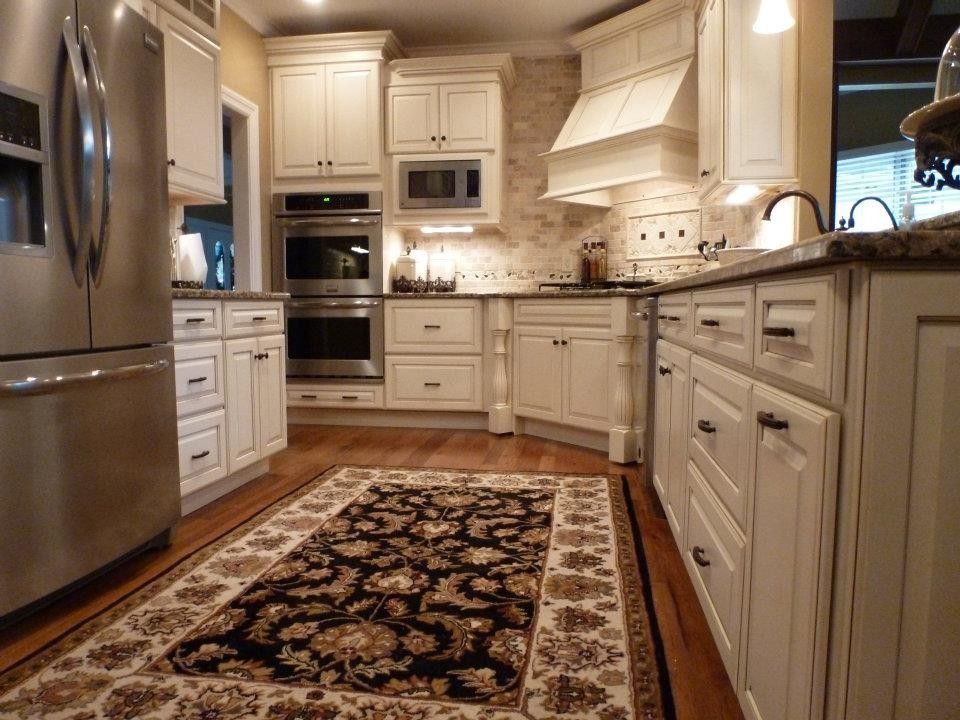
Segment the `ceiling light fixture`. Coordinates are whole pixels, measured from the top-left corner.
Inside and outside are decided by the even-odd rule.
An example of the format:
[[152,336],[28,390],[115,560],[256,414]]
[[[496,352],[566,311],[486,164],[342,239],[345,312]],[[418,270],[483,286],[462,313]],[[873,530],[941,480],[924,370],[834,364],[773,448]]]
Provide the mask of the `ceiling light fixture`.
[[760,8],[755,22],[752,28],[757,34],[775,34],[784,32],[794,26],[796,22],[789,8],[787,0],[761,0]]

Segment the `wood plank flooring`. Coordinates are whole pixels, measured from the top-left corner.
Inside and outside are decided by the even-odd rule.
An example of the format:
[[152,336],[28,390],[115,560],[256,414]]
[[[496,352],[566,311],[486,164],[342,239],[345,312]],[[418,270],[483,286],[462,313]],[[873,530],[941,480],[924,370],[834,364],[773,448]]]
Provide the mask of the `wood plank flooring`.
[[312,426],[290,426],[288,449],[271,458],[271,472],[181,520],[171,547],[134,558],[85,587],[12,627],[0,631],[0,673],[154,578],[182,559],[335,464],[389,465],[500,470],[524,470],[624,474],[628,476],[650,572],[655,609],[664,643],[678,720],[739,720],[742,714],[653,488],[638,479],[637,467],[610,463],[603,453],[528,436],[495,436],[483,431]]

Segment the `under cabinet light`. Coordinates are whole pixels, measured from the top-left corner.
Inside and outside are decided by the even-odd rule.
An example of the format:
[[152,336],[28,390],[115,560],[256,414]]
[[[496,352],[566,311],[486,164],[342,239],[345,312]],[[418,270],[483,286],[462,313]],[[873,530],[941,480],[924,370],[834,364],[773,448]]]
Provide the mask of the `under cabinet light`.
[[725,201],[726,205],[743,205],[748,203],[758,197],[761,193],[761,188],[756,185],[739,185],[730,192]]
[[761,0],[760,8],[755,22],[752,27],[753,31],[759,34],[775,34],[783,32],[794,26],[796,22],[786,0]]
[[423,234],[446,234],[459,233],[468,234],[473,233],[474,229],[473,226],[465,225],[449,225],[447,226],[422,226],[420,229]]
[[368,254],[370,253],[369,249],[358,246],[351,246],[351,251],[358,254]]

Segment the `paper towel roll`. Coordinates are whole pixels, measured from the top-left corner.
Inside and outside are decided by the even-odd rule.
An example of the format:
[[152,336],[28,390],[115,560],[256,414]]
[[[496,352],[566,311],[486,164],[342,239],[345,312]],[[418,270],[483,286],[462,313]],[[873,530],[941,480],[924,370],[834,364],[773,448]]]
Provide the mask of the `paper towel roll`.
[[205,282],[207,275],[208,268],[203,247],[201,233],[180,235],[177,242],[177,264],[180,280],[200,282]]

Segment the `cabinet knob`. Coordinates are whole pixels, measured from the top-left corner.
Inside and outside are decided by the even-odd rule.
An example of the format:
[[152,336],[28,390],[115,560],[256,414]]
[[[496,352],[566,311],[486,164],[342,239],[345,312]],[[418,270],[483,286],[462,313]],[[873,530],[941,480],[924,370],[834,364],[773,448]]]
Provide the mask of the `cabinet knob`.
[[554,346],[560,345],[559,344],[559,340],[554,338],[552,342]]
[[318,166],[322,166],[323,165],[323,161],[322,160],[318,160],[317,163]]
[[776,419],[772,413],[761,411],[757,413],[757,419],[758,423],[771,429],[778,430],[788,429],[789,425],[788,421]]
[[167,164],[170,166],[175,166],[176,164],[176,163],[175,159],[171,159],[173,158],[169,159]]
[[561,345],[564,346],[568,345],[568,341],[564,339],[564,340],[561,341]]
[[447,139],[445,135],[442,135],[440,139],[442,140],[440,141],[446,141]]
[[710,565],[710,561],[703,557],[705,552],[704,548],[698,546],[694,546],[691,551],[692,556],[696,564],[702,567],[706,567]]
[[658,367],[658,371],[662,377],[666,375],[671,374],[671,369],[665,366],[661,365]]
[[328,160],[326,164],[329,166],[333,166],[331,165],[333,164],[331,160]]
[[431,136],[430,139],[431,141],[436,142],[437,138],[435,135],[433,136]]
[[703,178],[707,177],[710,175],[710,171],[705,169],[703,169],[699,175]]
[[697,424],[698,429],[703,432],[708,434],[717,432],[717,428],[711,424],[708,420],[698,419]]
[[259,360],[263,359],[263,355],[262,353],[258,353],[254,355],[254,358],[255,360]]

